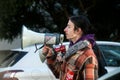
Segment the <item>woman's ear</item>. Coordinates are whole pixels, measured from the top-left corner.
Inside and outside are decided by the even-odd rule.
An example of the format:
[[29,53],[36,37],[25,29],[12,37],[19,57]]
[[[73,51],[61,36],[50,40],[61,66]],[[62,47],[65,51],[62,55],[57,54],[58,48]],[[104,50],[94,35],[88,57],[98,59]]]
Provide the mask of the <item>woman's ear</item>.
[[82,30],[80,29],[82,28],[79,28],[76,30],[78,34],[80,34]]

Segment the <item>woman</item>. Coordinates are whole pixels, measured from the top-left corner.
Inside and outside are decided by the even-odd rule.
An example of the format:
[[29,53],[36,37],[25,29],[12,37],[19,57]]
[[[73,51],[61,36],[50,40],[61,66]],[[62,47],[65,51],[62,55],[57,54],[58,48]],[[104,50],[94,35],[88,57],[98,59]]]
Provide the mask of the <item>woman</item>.
[[89,43],[89,45],[85,48],[81,49],[74,53],[75,54],[71,56],[66,60],[61,60],[59,59],[63,59],[56,56],[55,55],[53,59],[52,53],[53,53],[52,49],[47,46],[44,46],[43,50],[43,54],[46,55],[47,63],[49,67],[55,75],[55,76],[61,80],[96,80],[98,77],[98,62],[95,55],[93,50],[92,47],[94,46],[95,42],[94,38],[94,34],[91,34],[91,25],[87,17],[83,15],[79,15],[81,16],[74,16],[70,17],[67,25],[64,30],[66,37],[70,42],[69,48],[70,48],[74,45],[81,41],[87,40]]

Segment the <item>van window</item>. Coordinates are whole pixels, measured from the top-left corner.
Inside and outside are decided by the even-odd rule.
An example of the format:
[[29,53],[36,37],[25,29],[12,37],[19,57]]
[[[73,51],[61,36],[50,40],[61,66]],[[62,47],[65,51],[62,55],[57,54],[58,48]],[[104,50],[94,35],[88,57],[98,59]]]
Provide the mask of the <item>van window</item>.
[[1,50],[0,53],[0,68],[13,66],[15,64],[23,57],[27,54],[27,52],[21,51],[17,51],[5,50]]

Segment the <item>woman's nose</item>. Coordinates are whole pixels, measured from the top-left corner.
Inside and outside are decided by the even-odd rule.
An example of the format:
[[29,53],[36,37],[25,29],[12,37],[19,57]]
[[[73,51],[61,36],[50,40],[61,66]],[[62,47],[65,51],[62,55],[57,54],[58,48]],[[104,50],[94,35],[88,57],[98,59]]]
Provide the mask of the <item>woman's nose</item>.
[[66,28],[64,28],[64,32],[66,32]]

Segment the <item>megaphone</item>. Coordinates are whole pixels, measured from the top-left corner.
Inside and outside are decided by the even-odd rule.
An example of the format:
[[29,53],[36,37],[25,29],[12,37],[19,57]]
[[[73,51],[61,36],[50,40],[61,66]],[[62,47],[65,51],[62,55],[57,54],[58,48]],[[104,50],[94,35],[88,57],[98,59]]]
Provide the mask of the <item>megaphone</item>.
[[64,39],[64,35],[63,34],[53,33],[41,33],[35,32],[31,30],[26,28],[27,27],[23,25],[22,30],[22,44],[21,48],[23,48],[31,45],[38,44],[54,44],[52,45],[62,43]]

